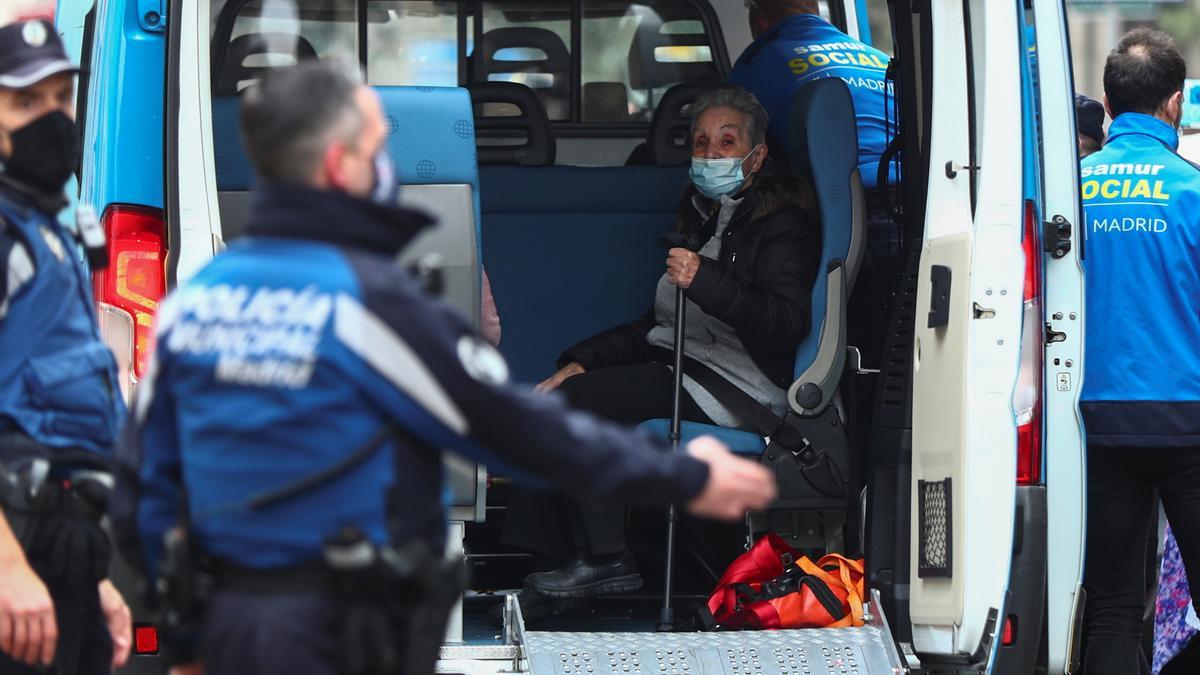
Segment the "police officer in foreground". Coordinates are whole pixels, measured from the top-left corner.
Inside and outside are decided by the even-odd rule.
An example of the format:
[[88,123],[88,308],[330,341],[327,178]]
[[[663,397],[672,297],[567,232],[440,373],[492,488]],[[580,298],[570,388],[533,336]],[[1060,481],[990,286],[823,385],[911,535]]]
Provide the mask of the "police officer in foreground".
[[[736,458],[714,439],[698,439],[679,455],[653,440],[567,409],[560,400],[509,387],[504,359],[394,261],[398,253],[432,222],[425,215],[396,207],[396,181],[385,145],[386,125],[375,93],[337,63],[311,61],[272,71],[243,96],[242,136],[260,184],[243,238],[161,303],[154,364],[139,390],[131,427],[122,448],[113,515],[124,543],[141,558],[150,579],[178,566],[163,538],[183,528],[213,564],[215,583],[199,633],[199,653],[208,674],[378,672],[429,673],[434,661],[406,657],[412,649],[436,656],[450,607],[462,589],[448,570],[436,570],[444,544],[442,447],[469,456],[517,477],[540,477],[553,486],[599,499],[685,504],[693,514],[730,520],[768,504],[775,494],[772,480],[758,464]],[[393,561],[368,573],[348,571],[354,560]],[[397,612],[375,612],[398,596]],[[405,583],[404,567],[427,584]],[[443,605],[427,606],[435,594]]]
[[67,204],[63,187],[79,162],[79,141],[74,119],[74,68],[51,24],[35,19],[0,27],[0,499],[7,522],[0,530],[0,668],[0,674],[44,672],[33,665],[53,663],[57,673],[106,673],[126,660],[131,639],[129,610],[106,577],[111,547],[98,523],[105,509],[107,471],[116,433],[124,412],[114,359],[100,338],[87,268],[80,256],[84,247],[95,260],[103,259],[103,246],[91,229],[86,237],[65,227],[56,216]]
[[1086,276],[1086,375],[1081,398],[1088,439],[1087,551],[1084,584],[1086,591],[1084,672],[1088,675],[1150,673],[1140,646],[1146,585],[1145,541],[1157,518],[1156,490],[1177,540],[1188,575],[1193,599],[1200,598],[1200,169],[1177,155],[1186,65],[1171,37],[1159,31],[1139,28],[1127,34],[1108,57],[1104,72],[1105,105],[1112,120],[1104,148],[1082,160],[1081,173],[1087,243]]

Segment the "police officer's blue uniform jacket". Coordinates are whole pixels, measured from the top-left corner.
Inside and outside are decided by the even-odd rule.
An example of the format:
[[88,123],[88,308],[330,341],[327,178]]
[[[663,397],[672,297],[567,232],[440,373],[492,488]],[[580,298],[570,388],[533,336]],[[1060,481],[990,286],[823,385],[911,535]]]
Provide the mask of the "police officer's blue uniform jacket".
[[75,455],[70,463],[90,452],[109,456],[125,410],[115,360],[100,336],[89,274],[75,239],[44,204],[47,200],[20,189],[6,178],[0,180],[0,431],[21,432],[40,445],[59,451],[60,459]]
[[889,115],[888,109],[894,99],[891,86],[885,77],[890,59],[885,53],[850,37],[819,16],[810,14],[798,14],[781,21],[753,42],[738,59],[729,80],[754,94],[769,114],[771,136],[780,144],[786,143],[787,117],[792,96],[801,85],[820,78],[839,77],[846,82],[853,98],[858,128],[860,174],[865,188],[876,188],[879,161],[890,140],[889,128],[894,132],[898,127],[895,114]]
[[[268,569],[303,564],[319,556],[323,539],[352,524],[380,543],[393,536],[441,542],[444,528],[441,447],[523,476],[536,475],[575,493],[613,499],[686,501],[698,495],[707,479],[707,466],[639,435],[567,410],[557,396],[538,395],[506,385],[507,369],[498,353],[475,336],[457,314],[424,293],[409,273],[395,263],[397,253],[429,222],[426,216],[332,193],[277,186],[260,190],[244,239],[238,241],[163,302],[159,310],[154,364],[138,391],[131,423],[118,451],[118,484],[111,511],[123,546],[139,548],[151,576],[162,555],[162,534],[178,523],[181,477],[187,492],[190,522],[205,552],[234,565]],[[422,439],[399,437],[350,472],[303,495],[251,513],[239,508],[247,498],[327,469],[356,449],[392,419]],[[393,482],[397,503],[384,504]],[[391,533],[385,516],[397,514]]]
[[1177,155],[1178,135],[1173,126],[1145,113],[1124,113],[1112,122],[1104,149],[1083,159],[1081,173],[1086,235],[1086,371],[1081,403],[1091,445],[1179,447],[1200,445],[1200,169]]

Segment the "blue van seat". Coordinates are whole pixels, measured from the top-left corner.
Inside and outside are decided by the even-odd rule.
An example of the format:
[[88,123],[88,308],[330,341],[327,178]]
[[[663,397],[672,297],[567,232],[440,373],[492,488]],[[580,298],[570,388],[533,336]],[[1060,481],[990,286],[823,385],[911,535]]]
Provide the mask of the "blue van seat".
[[[805,417],[813,417],[823,412],[832,401],[845,362],[845,307],[863,250],[864,214],[863,190],[857,167],[857,134],[852,100],[847,86],[839,78],[825,78],[802,87],[793,98],[790,110],[787,148],[792,169],[811,178],[817,198],[821,221],[823,248],[819,270],[812,294],[813,329],[798,347],[795,368],[796,381],[788,391],[789,405],[795,413]],[[717,435],[737,453],[760,456],[766,446],[765,439],[756,433],[699,424],[688,424],[681,427],[682,443],[701,435]],[[666,438],[669,431],[669,420],[651,420],[640,427]]]
[[677,206],[687,184],[686,169],[654,167],[567,167],[482,166],[481,173],[485,258],[504,332],[501,346],[516,381],[537,382],[553,373],[557,356],[567,347],[598,332],[638,317],[652,306],[655,287],[665,268],[665,254],[656,244],[657,236],[673,227]]
[[380,97],[388,129],[388,148],[394,162],[401,185],[437,185],[460,184],[470,186],[474,199],[476,242],[480,241],[480,213],[479,186],[474,125],[470,95],[465,89],[445,87],[412,87],[376,86],[375,90]]

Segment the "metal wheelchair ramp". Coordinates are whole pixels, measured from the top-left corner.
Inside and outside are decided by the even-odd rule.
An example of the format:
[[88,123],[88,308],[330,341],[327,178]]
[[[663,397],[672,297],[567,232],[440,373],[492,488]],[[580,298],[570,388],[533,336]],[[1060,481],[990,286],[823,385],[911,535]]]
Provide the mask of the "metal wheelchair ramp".
[[532,675],[878,675],[904,672],[891,660],[880,628],[866,626],[861,628],[709,633],[527,633],[526,654]]

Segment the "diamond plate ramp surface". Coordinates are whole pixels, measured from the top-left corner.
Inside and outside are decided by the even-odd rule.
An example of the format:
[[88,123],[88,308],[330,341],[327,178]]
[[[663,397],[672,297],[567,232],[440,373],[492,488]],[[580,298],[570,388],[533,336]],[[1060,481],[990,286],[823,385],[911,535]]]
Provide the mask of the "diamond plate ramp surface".
[[879,628],[868,626],[863,628],[710,633],[567,633],[527,632],[526,651],[532,675],[878,675],[894,673]]

